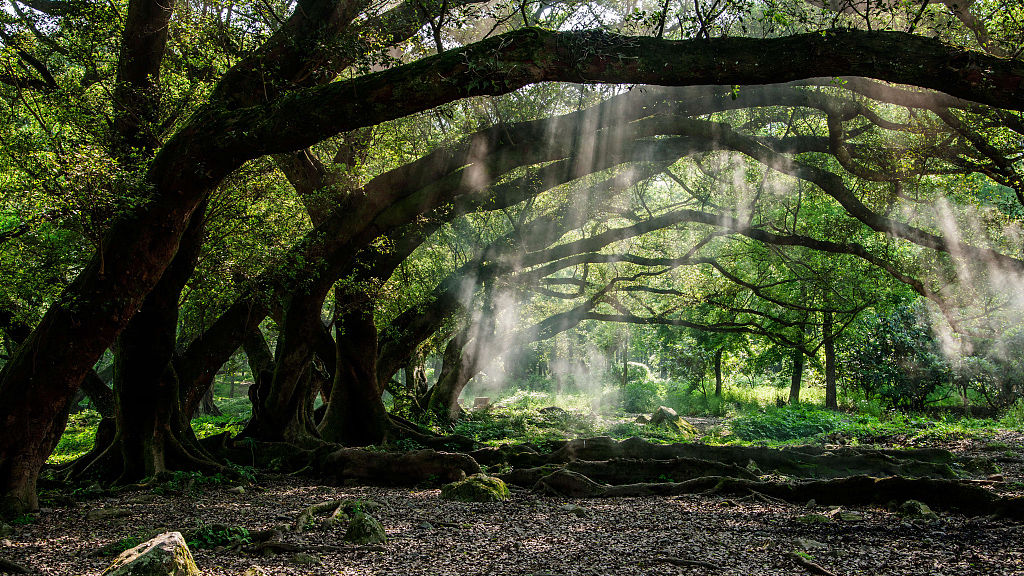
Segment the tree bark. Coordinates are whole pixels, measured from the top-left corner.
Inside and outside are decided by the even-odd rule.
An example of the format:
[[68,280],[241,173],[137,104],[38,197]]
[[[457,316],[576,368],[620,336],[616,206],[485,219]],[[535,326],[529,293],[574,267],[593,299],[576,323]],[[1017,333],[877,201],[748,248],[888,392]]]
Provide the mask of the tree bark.
[[381,398],[382,389],[377,379],[377,332],[373,317],[373,306],[367,294],[353,294],[338,304],[341,310],[337,320],[335,337],[337,350],[335,379],[329,404],[319,427],[320,433],[325,440],[351,446],[364,446],[379,443],[386,438],[391,430],[391,424]]
[[789,395],[789,404],[795,406],[799,404],[800,389],[804,364],[804,356],[803,351],[798,348],[794,348],[792,359],[792,366],[791,385]]
[[831,311],[827,310],[823,313],[823,347],[825,358],[825,381],[826,385],[825,404],[825,409],[838,410],[837,390],[836,360],[833,327],[833,315]]
[[715,397],[722,397],[722,392],[723,379],[722,374],[722,358],[724,350],[724,347],[720,347],[715,352],[714,358],[716,382],[715,393]]
[[198,444],[190,425],[192,412],[183,411],[178,379],[171,361],[174,354],[178,322],[178,304],[182,290],[195,269],[205,230],[205,201],[191,220],[176,256],[142,306],[116,340],[114,359],[115,434],[110,446],[91,463],[82,468],[82,472],[98,472],[122,485],[175,470],[217,471],[222,467]]

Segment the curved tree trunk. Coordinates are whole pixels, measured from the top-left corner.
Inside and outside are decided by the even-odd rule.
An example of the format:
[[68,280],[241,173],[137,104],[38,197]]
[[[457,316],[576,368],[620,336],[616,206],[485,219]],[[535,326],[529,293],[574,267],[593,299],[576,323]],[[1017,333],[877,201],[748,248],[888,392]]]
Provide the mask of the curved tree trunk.
[[312,412],[307,406],[319,391],[319,386],[312,372],[312,361],[317,341],[323,328],[321,311],[325,293],[306,291],[292,296],[285,313],[274,357],[273,377],[268,387],[265,382],[258,383],[260,406],[254,406],[252,419],[246,429],[246,435],[265,441],[291,442],[302,445],[319,438]]
[[171,362],[174,352],[178,320],[178,303],[182,289],[194,271],[204,235],[204,202],[190,222],[174,260],[144,302],[142,306],[116,340],[114,360],[115,434],[109,446],[90,463],[81,468],[83,472],[98,472],[120,484],[129,483],[175,470],[217,471],[222,467],[198,444],[190,425],[191,413],[182,410],[178,379]]

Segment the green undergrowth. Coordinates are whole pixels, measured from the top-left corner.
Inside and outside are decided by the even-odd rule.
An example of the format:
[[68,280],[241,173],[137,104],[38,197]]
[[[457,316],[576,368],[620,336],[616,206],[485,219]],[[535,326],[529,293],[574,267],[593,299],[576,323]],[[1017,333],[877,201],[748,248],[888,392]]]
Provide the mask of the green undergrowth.
[[90,409],[69,416],[67,427],[56,448],[47,460],[47,464],[58,465],[68,463],[85,454],[93,447],[97,428],[101,418],[99,413]]
[[955,417],[934,418],[926,416],[895,411],[850,413],[829,411],[813,406],[802,405],[795,407],[770,407],[741,414],[731,420],[729,426],[731,433],[723,438],[723,442],[791,443],[840,442],[846,444],[892,443],[911,446],[965,439],[986,439],[1006,424],[995,420]]

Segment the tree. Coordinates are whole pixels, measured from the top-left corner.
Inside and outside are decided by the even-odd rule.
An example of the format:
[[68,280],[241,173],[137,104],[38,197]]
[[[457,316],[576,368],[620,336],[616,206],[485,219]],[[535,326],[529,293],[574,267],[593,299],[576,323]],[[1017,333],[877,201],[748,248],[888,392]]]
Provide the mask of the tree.
[[[902,32],[838,29],[763,38],[719,37],[720,23],[701,20],[694,40],[665,40],[665,17],[656,36],[631,37],[598,30],[553,31],[529,26],[445,50],[439,15],[434,20],[410,3],[376,14],[362,2],[304,1],[278,23],[254,24],[263,42],[247,52],[237,47],[246,25],[231,26],[231,10],[192,28],[189,7],[135,0],[128,3],[121,23],[114,7],[94,24],[89,9],[26,1],[3,44],[20,68],[11,67],[1,78],[18,125],[32,124],[33,139],[12,132],[7,155],[18,165],[18,151],[52,149],[59,166],[99,165],[74,194],[81,238],[95,245],[90,258],[80,246],[74,279],[39,305],[40,319],[0,372],[0,404],[6,429],[20,431],[0,438],[0,486],[7,511],[36,508],[35,484],[39,470],[62,431],[71,398],[102,353],[124,332],[158,336],[159,350],[127,351],[136,338],[121,337],[122,377],[133,373],[129,360],[152,356],[162,383],[164,358],[172,358],[171,311],[184,283],[175,271],[191,276],[210,196],[247,162],[272,154],[290,154],[341,134],[476,96],[507,94],[538,81],[688,86],[709,84],[746,85],[856,74],[942,91],[954,97],[1008,110],[1020,110],[1020,62],[946,45],[937,39]],[[340,191],[341,199],[290,255],[279,278],[288,279],[277,303],[243,298],[208,327],[233,335],[222,341],[236,343],[253,330],[229,319],[262,317],[278,304],[283,327],[270,383],[253,424],[262,438],[283,440],[317,436],[299,408],[309,396],[309,360],[323,331],[321,309],[336,280],[358,269],[360,256],[379,236],[395,233],[423,214],[482,191],[452,187],[435,201],[421,182],[468,181],[492,168],[491,158],[438,154],[385,173],[357,190]],[[867,228],[941,252],[985,259],[1001,270],[1018,274],[1021,262],[994,249],[934,233],[890,217],[862,201],[831,167],[802,161],[728,125],[684,117],[674,135],[705,148],[740,153],[779,172],[815,184]],[[869,85],[886,98],[915,109],[931,109],[984,164],[949,153],[944,160],[1014,186],[1015,167],[998,148],[965,124],[963,118],[990,110],[935,96],[923,105],[918,92]],[[187,391],[168,383],[159,385],[161,419],[121,426],[159,430],[181,447],[188,430],[173,430],[202,386],[196,385],[235,351],[226,343],[214,351],[201,344],[184,352],[195,360]],[[843,123],[874,112],[848,103],[826,110],[828,155],[846,172],[868,182],[880,180],[878,167],[888,159],[866,156],[851,145]],[[735,223],[732,215],[690,213],[685,216],[695,221],[777,241],[810,244],[879,261],[872,251],[851,243],[828,245],[810,236],[772,232]],[[371,377],[377,373],[369,346],[336,370],[333,387],[341,401],[341,373],[355,379],[379,426],[369,437],[379,437],[387,427]],[[429,20],[437,54],[370,73],[361,73],[388,49],[410,39]],[[98,108],[111,119],[102,127],[79,116],[68,122],[61,101],[86,102],[98,81],[110,96]],[[346,335],[376,342],[372,318],[357,308],[343,314]],[[115,69],[100,69],[83,47],[98,36],[118,55]],[[192,29],[216,39],[210,53],[195,50],[171,32]],[[117,393],[125,413],[146,402],[121,378]],[[68,191],[61,179],[43,179],[40,187],[56,198]],[[88,143],[92,164],[67,151]],[[24,160],[18,167],[23,176],[47,172]],[[990,114],[1012,126],[1014,116],[997,109]],[[902,177],[931,171],[926,166],[895,172]],[[100,193],[109,200],[89,207],[88,195]],[[613,319],[614,313],[588,312],[590,319]],[[53,24],[50,36],[35,24],[44,20]],[[69,127],[70,137],[51,128],[55,122]],[[489,148],[469,146],[465,152],[489,154]],[[77,70],[78,76],[54,75],[56,69]],[[185,406],[175,410],[172,399],[185,395]],[[15,236],[31,214],[3,236]],[[308,260],[321,262],[315,271],[301,266]],[[913,276],[892,267],[894,273],[913,283]],[[747,88],[730,88],[737,101]],[[161,471],[159,458],[146,468]]]

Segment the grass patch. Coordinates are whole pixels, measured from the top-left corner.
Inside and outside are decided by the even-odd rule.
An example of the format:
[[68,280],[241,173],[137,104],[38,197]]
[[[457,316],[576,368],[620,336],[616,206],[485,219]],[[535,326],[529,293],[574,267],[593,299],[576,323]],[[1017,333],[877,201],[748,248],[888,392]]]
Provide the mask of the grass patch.
[[836,431],[845,423],[845,418],[838,413],[817,409],[803,405],[796,406],[769,407],[762,410],[741,415],[731,422],[732,435],[741,440],[750,441],[784,441],[811,437]]
[[46,462],[52,465],[60,465],[70,462],[87,453],[93,447],[97,428],[101,418],[100,414],[93,410],[82,410],[84,411],[69,416],[67,427],[58,444]]

